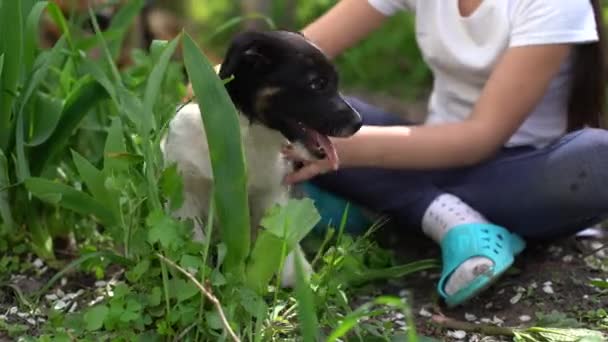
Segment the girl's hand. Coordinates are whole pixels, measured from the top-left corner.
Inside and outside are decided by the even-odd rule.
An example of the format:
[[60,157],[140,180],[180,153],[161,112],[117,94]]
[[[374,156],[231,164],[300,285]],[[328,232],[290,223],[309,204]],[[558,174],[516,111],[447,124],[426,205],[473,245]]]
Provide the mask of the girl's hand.
[[320,159],[310,159],[300,153],[290,145],[284,147],[282,151],[284,158],[302,166],[303,167],[298,168],[284,178],[283,183],[290,185],[308,180],[318,175],[337,170],[339,162],[333,163],[328,158]]

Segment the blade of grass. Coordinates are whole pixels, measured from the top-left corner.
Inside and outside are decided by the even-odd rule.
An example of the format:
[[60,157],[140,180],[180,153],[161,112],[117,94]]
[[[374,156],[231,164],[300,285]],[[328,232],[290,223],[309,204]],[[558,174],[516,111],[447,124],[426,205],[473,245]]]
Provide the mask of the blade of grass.
[[42,1],[36,3],[29,13],[26,21],[24,39],[24,44],[23,61],[26,74],[32,69],[36,53],[39,46],[39,40],[40,30],[39,28],[40,18],[43,12],[47,7],[49,1]]
[[23,49],[22,37],[23,33],[21,1],[2,1],[0,4],[0,42],[0,51],[4,53],[4,66],[2,76],[2,87],[0,91],[0,149],[6,150],[12,135],[13,117],[12,109],[20,74]]
[[226,275],[242,279],[244,272],[244,263],[250,249],[250,224],[246,170],[237,111],[226,90],[223,83],[216,74],[208,59],[204,56],[199,48],[189,35],[184,33],[183,50],[186,69],[193,86],[194,92],[198,100],[201,111],[210,152],[210,156],[214,178],[214,194],[216,213],[220,226],[220,234],[227,247],[227,254],[224,264],[226,271]]
[[297,280],[295,289],[297,302],[298,303],[297,307],[299,319],[299,324],[302,337],[304,342],[316,342],[320,336],[319,325],[314,302],[314,296],[304,272],[302,261],[302,257],[299,252],[295,254],[296,266],[296,274]]
[[117,59],[119,55],[126,34],[133,23],[137,15],[139,14],[145,3],[143,0],[132,0],[125,3],[113,17],[110,25],[107,31],[117,31],[118,33],[116,37],[110,40],[108,44],[109,50],[113,59]]
[[148,82],[146,85],[143,104],[142,122],[144,123],[142,133],[145,135],[149,134],[149,130],[156,129],[156,122],[159,116],[154,113],[154,106],[159,97],[159,94],[164,77],[171,58],[175,52],[177,45],[181,39],[181,33],[169,43],[163,50],[158,61],[150,73]]
[[344,281],[350,285],[355,286],[365,283],[381,279],[396,278],[400,278],[414,273],[441,267],[438,261],[434,259],[429,259],[427,260],[422,260],[409,263],[404,265],[400,265],[381,269],[368,269],[361,273],[349,275]]
[[111,210],[107,209],[105,204],[100,202],[83,192],[75,189],[69,186],[41,178],[30,178],[25,181],[26,187],[33,195],[41,200],[49,203],[56,204],[84,215],[93,215],[99,219],[105,226],[112,226],[118,223],[118,219]]
[[62,33],[66,38],[68,45],[74,54],[76,53],[74,42],[67,22],[61,10],[58,5],[53,2],[47,3],[47,11],[51,18],[59,28]]
[[143,104],[143,111],[140,116],[142,124],[140,128],[140,133],[144,142],[142,146],[145,160],[146,160],[146,174],[149,196],[153,209],[159,209],[161,205],[158,194],[158,190],[155,171],[157,166],[156,155],[152,150],[157,148],[150,143],[150,131],[156,129],[156,123],[154,111],[154,106],[159,97],[161,86],[164,79],[165,73],[171,58],[175,52],[177,45],[181,39],[181,33],[169,43],[162,53],[151,73],[145,90]]
[[110,70],[115,82],[122,84],[122,79],[119,71],[113,59],[98,23],[97,18],[91,7],[89,7],[88,10],[90,19],[94,29],[95,34],[98,38],[103,53],[105,58],[104,58]]

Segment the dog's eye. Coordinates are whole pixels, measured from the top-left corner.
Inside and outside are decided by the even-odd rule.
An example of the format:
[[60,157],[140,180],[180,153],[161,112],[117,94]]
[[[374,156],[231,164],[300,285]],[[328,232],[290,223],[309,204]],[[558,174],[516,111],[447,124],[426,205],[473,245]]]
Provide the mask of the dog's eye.
[[327,79],[320,77],[317,78],[313,79],[309,84],[309,86],[312,90],[317,91],[324,90],[328,83]]

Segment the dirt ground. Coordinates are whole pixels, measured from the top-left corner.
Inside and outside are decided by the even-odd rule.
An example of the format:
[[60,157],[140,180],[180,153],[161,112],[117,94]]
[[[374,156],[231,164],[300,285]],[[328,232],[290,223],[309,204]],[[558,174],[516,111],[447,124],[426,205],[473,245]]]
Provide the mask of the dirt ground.
[[[390,281],[382,285],[375,284],[380,288],[374,294],[402,295],[407,292],[416,317],[418,331],[423,335],[435,337],[442,341],[510,341],[510,339],[493,337],[456,328],[442,328],[433,323],[432,315],[443,315],[458,322],[485,326],[510,327],[527,327],[537,325],[560,327],[581,327],[597,329],[600,318],[587,312],[601,309],[608,310],[608,293],[590,285],[593,279],[606,279],[608,275],[608,250],[599,248],[605,247],[608,240],[608,234],[602,238],[589,238],[573,237],[547,243],[529,244],[527,248],[517,259],[510,271],[491,287],[475,299],[463,306],[448,310],[437,298],[436,285],[440,274],[423,272],[404,279]],[[394,251],[398,258],[404,262],[418,260],[422,258],[440,258],[438,247],[423,236],[384,236],[382,245]],[[608,321],[603,321],[604,328]]]

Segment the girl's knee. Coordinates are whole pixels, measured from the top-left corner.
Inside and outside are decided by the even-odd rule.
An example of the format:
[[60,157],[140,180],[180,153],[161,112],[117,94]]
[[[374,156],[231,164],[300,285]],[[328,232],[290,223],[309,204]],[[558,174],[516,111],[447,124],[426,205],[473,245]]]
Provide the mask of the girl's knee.
[[572,139],[570,143],[577,152],[582,153],[590,153],[595,155],[591,157],[600,157],[608,154],[608,130],[596,128],[586,128],[572,134],[577,134]]

